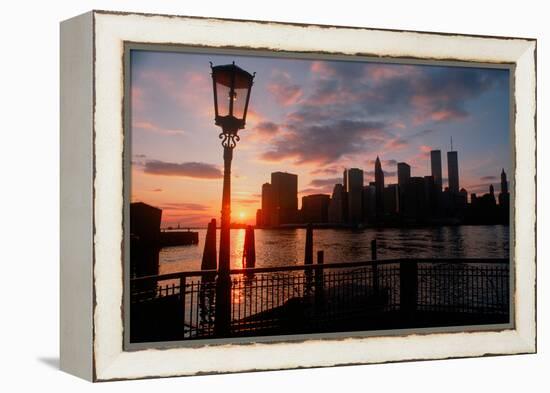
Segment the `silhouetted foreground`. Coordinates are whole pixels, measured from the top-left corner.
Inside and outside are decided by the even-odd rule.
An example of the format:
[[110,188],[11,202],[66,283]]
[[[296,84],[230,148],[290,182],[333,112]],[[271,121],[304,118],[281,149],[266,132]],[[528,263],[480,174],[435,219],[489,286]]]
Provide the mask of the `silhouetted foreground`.
[[[322,251],[315,264],[271,268],[231,269],[231,322],[230,337],[357,331],[509,323],[509,259],[399,259],[333,264],[324,264]],[[216,270],[143,277],[131,280],[130,342],[147,342],[214,338],[216,294]]]

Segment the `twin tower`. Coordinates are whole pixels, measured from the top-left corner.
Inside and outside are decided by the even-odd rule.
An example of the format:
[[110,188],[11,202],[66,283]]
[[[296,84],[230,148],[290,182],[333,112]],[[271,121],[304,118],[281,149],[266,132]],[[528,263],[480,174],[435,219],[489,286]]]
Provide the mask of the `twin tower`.
[[[459,194],[459,181],[458,158],[457,152],[452,150],[447,153],[448,181],[448,188],[450,193]],[[434,179],[434,182],[439,191],[442,189],[442,169],[441,150],[432,150],[430,153],[431,169],[431,173]]]

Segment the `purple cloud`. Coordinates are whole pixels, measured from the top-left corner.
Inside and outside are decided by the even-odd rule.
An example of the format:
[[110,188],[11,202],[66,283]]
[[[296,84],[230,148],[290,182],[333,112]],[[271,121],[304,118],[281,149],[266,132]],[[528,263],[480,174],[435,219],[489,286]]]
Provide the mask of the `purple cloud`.
[[145,162],[143,171],[148,174],[168,176],[175,176],[202,179],[218,179],[223,177],[222,171],[217,166],[210,164],[198,162],[170,163],[158,160],[153,160]]

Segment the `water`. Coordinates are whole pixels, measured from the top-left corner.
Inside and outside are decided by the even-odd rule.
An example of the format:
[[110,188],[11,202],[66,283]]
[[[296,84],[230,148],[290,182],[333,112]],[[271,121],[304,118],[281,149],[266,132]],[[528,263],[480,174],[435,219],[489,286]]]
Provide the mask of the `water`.
[[[348,262],[371,260],[370,240],[377,239],[379,259],[410,257],[439,258],[467,258],[478,257],[505,258],[509,257],[509,226],[467,226],[420,228],[394,228],[368,229],[357,231],[342,229],[314,229],[314,256],[319,249],[325,252],[325,263]],[[304,259],[305,229],[255,229],[256,245],[256,267],[267,267],[302,264]],[[163,248],[160,253],[160,274],[185,271],[200,270],[206,230],[199,230],[199,245]],[[242,257],[245,234],[245,229],[231,229],[231,268],[242,268]],[[220,238],[218,229],[217,242]]]

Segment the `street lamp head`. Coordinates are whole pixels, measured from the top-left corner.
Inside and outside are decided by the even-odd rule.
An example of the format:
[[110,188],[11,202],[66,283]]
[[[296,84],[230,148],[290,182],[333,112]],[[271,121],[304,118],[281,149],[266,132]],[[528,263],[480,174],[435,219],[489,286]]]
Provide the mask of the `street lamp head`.
[[221,127],[223,131],[219,138],[225,137],[234,138],[238,139],[237,132],[245,127],[246,117],[252,84],[253,84],[254,75],[233,64],[214,66],[211,64],[213,83],[213,89],[215,113],[215,124]]

